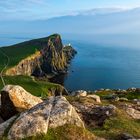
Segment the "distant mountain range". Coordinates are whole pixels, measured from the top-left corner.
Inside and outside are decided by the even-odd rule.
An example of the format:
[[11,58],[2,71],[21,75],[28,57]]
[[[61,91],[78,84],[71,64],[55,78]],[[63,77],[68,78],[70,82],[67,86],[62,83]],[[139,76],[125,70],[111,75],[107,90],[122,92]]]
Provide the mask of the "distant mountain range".
[[113,13],[124,11],[127,9],[124,8],[94,8],[94,9],[82,11],[81,12],[77,12],[77,15],[103,15]]
[[96,8],[98,9],[94,9],[75,13],[75,15],[71,15],[59,17],[54,18],[46,20],[26,21],[8,21],[10,22],[4,21],[0,21],[0,28],[1,32],[11,32],[11,31],[18,32],[51,32],[70,33],[85,34],[106,33],[126,33],[130,32],[139,33],[140,26],[140,8],[130,9],[129,10],[118,8]]
[[140,32],[140,8],[129,9],[113,8],[96,8],[98,9],[94,9],[85,11],[81,11],[76,13],[72,15],[57,17],[45,20],[25,21],[11,21],[7,22],[3,21],[0,22],[0,28],[1,34],[11,33],[15,35],[16,33],[20,33],[28,35],[31,34],[38,35],[40,34],[45,36],[52,33],[58,33],[68,35],[98,35],[123,34],[131,34],[129,35],[135,34],[139,34]]

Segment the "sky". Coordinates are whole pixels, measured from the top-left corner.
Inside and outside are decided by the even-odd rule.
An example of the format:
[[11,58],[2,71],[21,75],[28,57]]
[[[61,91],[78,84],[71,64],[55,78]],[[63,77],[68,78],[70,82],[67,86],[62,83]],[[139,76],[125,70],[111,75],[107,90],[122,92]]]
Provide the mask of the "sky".
[[140,0],[0,0],[0,19],[1,21],[8,20],[34,20],[51,18],[53,17],[67,15],[76,14],[74,13],[80,11],[84,10],[88,10],[96,8],[118,7],[125,8],[129,8],[140,7]]

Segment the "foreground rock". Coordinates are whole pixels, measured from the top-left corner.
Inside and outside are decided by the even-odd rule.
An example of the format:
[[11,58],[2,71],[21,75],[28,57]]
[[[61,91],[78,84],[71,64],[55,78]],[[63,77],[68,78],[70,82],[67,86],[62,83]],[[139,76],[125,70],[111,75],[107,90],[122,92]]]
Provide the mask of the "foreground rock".
[[43,102],[42,101],[40,98],[32,95],[26,91],[21,87],[16,85],[8,85],[4,87],[1,92],[1,115],[4,120],[6,120],[10,118],[19,112],[21,112],[31,108],[39,103]]
[[87,95],[88,98],[90,98],[94,99],[97,103],[101,103],[100,97],[97,95]]
[[88,94],[87,91],[81,90],[77,90],[79,91],[75,91],[70,94],[71,96],[84,97],[91,98],[97,102],[97,103],[101,103],[101,100],[99,96],[94,94]]
[[131,135],[127,133],[122,133],[124,134],[120,134],[118,137],[118,140],[139,140],[137,139]]
[[76,102],[75,102],[71,104],[73,104],[73,105],[76,109],[79,114],[84,121],[87,126],[92,127],[96,127],[103,126],[104,123],[106,119],[107,119],[115,113],[116,107],[112,105],[104,106],[95,105],[91,104],[83,104]]
[[124,105],[124,107],[123,107],[127,114],[133,118],[133,119],[137,119],[140,120],[140,108],[137,107],[137,109],[135,105],[135,107],[131,105],[126,105],[128,104]]
[[79,91],[75,91],[71,93],[72,96],[83,97],[87,96],[87,91],[81,90],[77,90]]
[[6,121],[1,124],[0,125],[0,138],[2,138],[2,136],[3,136],[5,132],[11,124],[16,118],[16,116],[13,116],[13,117]]
[[75,125],[80,127],[84,127],[84,125],[80,118],[73,107],[72,106],[66,99],[67,98],[59,96],[57,97],[52,97],[42,103],[41,103],[37,105],[31,109],[21,114],[18,118],[14,123],[10,129],[8,136],[9,139],[15,139],[27,137],[36,135],[42,133],[47,133],[48,128],[54,128],[65,125],[66,124],[70,124]]

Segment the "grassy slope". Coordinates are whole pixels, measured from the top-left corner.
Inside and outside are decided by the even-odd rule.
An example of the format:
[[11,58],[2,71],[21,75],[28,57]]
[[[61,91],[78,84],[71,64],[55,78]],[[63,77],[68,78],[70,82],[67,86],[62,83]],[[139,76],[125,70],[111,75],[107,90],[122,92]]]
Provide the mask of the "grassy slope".
[[[52,35],[52,36],[45,38],[38,39],[32,40],[28,42],[25,42],[11,46],[7,47],[0,48],[0,71],[2,70],[4,66],[7,62],[7,58],[4,56],[2,52],[3,52],[9,57],[10,61],[8,65],[7,69],[16,65],[20,61],[25,58],[35,53],[36,50],[39,50],[44,47],[42,46],[36,46],[31,44],[35,41],[43,42],[43,43],[48,41],[48,38],[52,38],[56,36],[57,35]],[[34,95],[41,96],[39,95],[43,95],[43,96],[48,94],[48,90],[51,88],[60,88],[60,86],[56,84],[54,84],[47,82],[36,81],[31,78],[32,77],[22,76],[7,76],[3,79],[5,79],[6,84],[12,84],[19,85],[23,86],[26,90],[30,92]],[[3,85],[2,86],[2,82],[0,79],[0,89],[2,89]]]
[[[22,44],[17,45],[6,47],[0,48],[5,54],[9,56],[10,61],[8,67],[8,68],[16,65],[17,63],[18,65],[18,62],[30,55],[36,53],[34,52],[38,49],[39,51],[41,48],[41,46],[38,46],[26,45],[26,43],[24,47],[24,43]],[[1,59],[0,64],[0,69],[2,69],[5,61],[8,61],[6,60],[7,58],[3,56],[3,54],[0,55],[0,61]]]
[[[63,125],[65,126],[58,127],[54,129],[49,129],[47,134],[46,135],[44,134],[36,136],[23,139],[24,140],[95,140],[95,136],[92,133],[85,129],[78,127],[75,125]],[[1,139],[3,140],[7,140],[6,136],[5,138]]]
[[[97,94],[101,96],[102,102],[102,104],[97,104],[99,105],[108,105],[112,104],[116,106],[117,108],[117,110],[115,114],[110,118],[106,120],[104,125],[101,127],[91,128],[90,126],[89,130],[95,134],[97,136],[105,138],[109,140],[116,140],[121,133],[128,133],[136,137],[140,138],[140,120],[135,120],[130,117],[123,109],[122,111],[121,105],[127,103],[127,104],[131,104],[131,101],[125,102],[113,102],[109,100],[102,100],[107,96],[112,94],[112,92],[110,91],[102,91],[98,93]],[[79,97],[66,96],[67,99],[70,103],[74,102],[78,102],[83,104],[96,104],[94,100],[90,98],[83,97],[77,98]],[[126,94],[124,94],[124,98],[125,97],[129,96],[129,98],[131,99],[135,98],[134,99],[138,97],[140,100],[140,96],[138,92],[136,95],[136,93],[132,96],[130,96],[129,95],[130,93]],[[133,94],[132,92],[131,95]]]
[[135,120],[129,117],[123,110],[119,109],[118,111],[117,109],[117,114],[109,119],[107,120],[106,121],[104,125],[102,126],[104,127],[93,129],[95,128],[92,128],[92,132],[96,135],[102,137],[103,137],[110,140],[114,140],[118,138],[118,134],[119,135],[122,133],[127,133],[139,138],[140,138],[140,120]]
[[119,137],[117,136],[122,133],[128,133],[136,137],[140,138],[140,120],[135,120],[129,117],[120,107],[121,105],[126,103],[127,104],[131,104],[131,100],[136,99],[140,99],[140,94],[135,92],[128,92],[124,94],[119,94],[116,96],[129,99],[129,101],[127,102],[113,102],[108,100],[104,100],[114,93],[114,91],[102,91],[95,93],[100,96],[102,100],[102,103],[105,105],[113,104],[118,107],[118,109],[116,115],[111,117],[111,118],[106,121],[103,127],[96,129],[93,128],[92,130],[95,135],[103,137],[112,140],[114,140]]
[[[21,86],[29,92],[36,96],[41,96],[45,98],[50,92],[52,88],[56,88],[54,89],[58,88],[61,89],[61,85],[56,84],[44,81],[37,81],[32,78],[33,77],[23,76],[10,76],[12,77],[7,76],[5,77],[4,77],[6,84],[20,85]],[[0,80],[0,89],[2,89],[3,85],[2,87],[2,83]]]

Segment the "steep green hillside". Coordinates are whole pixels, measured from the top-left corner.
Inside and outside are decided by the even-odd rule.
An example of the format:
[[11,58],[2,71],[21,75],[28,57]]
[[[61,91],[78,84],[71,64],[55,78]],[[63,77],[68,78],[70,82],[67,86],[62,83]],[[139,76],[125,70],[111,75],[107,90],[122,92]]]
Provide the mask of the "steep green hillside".
[[18,62],[32,54],[34,54],[36,50],[39,50],[43,48],[43,45],[40,44],[47,43],[48,39],[55,37],[57,34],[54,35],[44,38],[36,39],[29,41],[14,45],[6,47],[4,47],[0,48],[0,70],[2,69],[4,64],[7,60],[8,59],[4,56],[3,52],[4,53],[8,56],[10,60],[7,68],[14,66],[17,64],[18,64]]
[[[10,68],[15,66],[21,61],[24,59],[28,58],[37,52],[37,50],[42,50],[45,46],[47,49],[48,41],[51,40],[55,40],[59,37],[60,38],[60,42],[55,46],[56,52],[59,51],[61,51],[57,49],[60,49],[63,45],[62,46],[60,35],[56,34],[55,34],[45,38],[36,39],[28,41],[14,45],[0,48],[0,72],[2,71],[5,66],[6,65],[7,65],[5,69],[3,70],[5,71]],[[23,86],[26,90],[37,96],[46,96],[51,93],[50,92],[50,91],[55,90],[63,90],[63,87],[59,85],[50,83],[49,82],[36,80],[29,76],[3,76],[6,84],[12,84],[19,85]],[[1,79],[0,80],[0,90],[3,86]],[[4,72],[3,75],[5,75]],[[55,41],[54,43],[56,43]],[[62,51],[62,48],[61,50]]]
[[[8,76],[4,77],[6,84],[19,85],[26,89],[29,92],[36,96],[42,96],[44,98],[51,94],[51,91],[54,90],[62,91],[64,90],[62,86],[57,84],[51,83],[46,81],[42,81],[36,80],[32,77],[26,76]],[[4,88],[3,87],[1,80],[0,81],[0,89]]]

